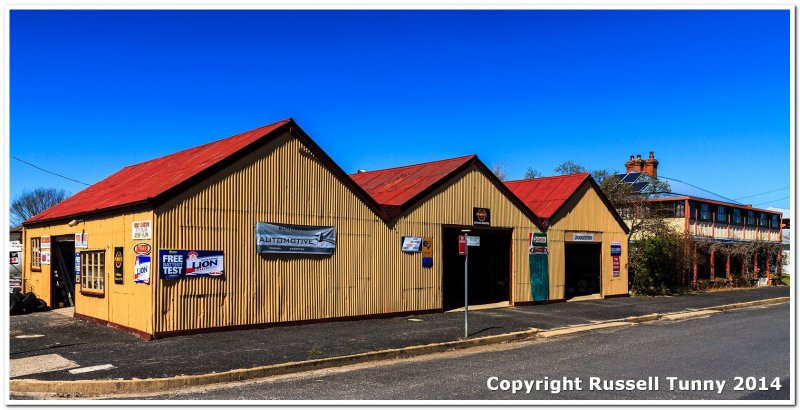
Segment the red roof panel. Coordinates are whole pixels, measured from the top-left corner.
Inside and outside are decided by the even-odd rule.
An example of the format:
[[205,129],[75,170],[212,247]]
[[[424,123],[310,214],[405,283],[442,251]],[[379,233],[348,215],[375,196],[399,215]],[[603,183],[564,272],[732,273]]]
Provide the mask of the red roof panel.
[[289,123],[292,119],[287,119],[220,140],[138,164],[126,167],[112,175],[66,199],[60,203],[30,218],[25,222],[32,222],[65,217],[137,203],[156,197],[260,139],[268,136],[283,125]]
[[350,177],[381,205],[402,206],[419,194],[477,156],[471,155],[462,157],[381,170],[351,174]]
[[505,182],[506,186],[528,206],[528,208],[541,218],[547,219],[551,218],[554,214],[577,190],[586,179],[589,178],[590,173],[580,173],[561,176],[556,176]]

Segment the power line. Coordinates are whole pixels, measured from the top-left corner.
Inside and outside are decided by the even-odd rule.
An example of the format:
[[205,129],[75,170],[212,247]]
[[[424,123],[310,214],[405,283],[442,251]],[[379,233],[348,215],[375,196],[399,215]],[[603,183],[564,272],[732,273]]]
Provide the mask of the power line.
[[790,196],[787,196],[785,197],[770,201],[757,204],[755,205],[761,205],[768,204],[770,203],[779,201],[790,198]]
[[36,165],[18,158],[13,156],[9,156],[11,158],[43,171],[57,176],[71,181],[79,183],[84,185],[89,186],[90,184],[59,174],[40,167]]
[[737,200],[742,199],[758,196],[770,193],[776,192],[790,188],[789,186],[782,188],[774,190],[761,193],[753,195],[746,196],[744,197],[736,198]]

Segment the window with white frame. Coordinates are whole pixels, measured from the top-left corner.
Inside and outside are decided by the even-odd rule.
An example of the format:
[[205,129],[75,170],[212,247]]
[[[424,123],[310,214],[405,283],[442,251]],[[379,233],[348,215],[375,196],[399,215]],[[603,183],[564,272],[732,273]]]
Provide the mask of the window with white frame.
[[81,290],[83,292],[104,294],[105,288],[105,250],[97,251],[82,251],[80,256]]
[[31,243],[30,262],[31,270],[36,271],[41,271],[41,240],[38,236],[37,238],[31,238]]

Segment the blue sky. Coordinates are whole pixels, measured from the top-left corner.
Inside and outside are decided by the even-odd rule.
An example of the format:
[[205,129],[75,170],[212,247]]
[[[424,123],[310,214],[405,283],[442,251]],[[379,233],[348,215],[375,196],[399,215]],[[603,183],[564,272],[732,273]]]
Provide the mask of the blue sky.
[[[378,169],[475,153],[488,165],[503,164],[512,180],[522,178],[529,165],[548,176],[558,164],[569,159],[586,167],[622,170],[629,155],[655,151],[660,174],[682,180],[734,199],[790,186],[790,16],[788,10],[714,11],[266,11],[12,11],[10,22],[10,155],[78,180],[94,183],[123,167],[291,117],[347,172]],[[10,194],[12,200],[25,189],[56,187],[75,193],[85,187],[10,160]],[[759,206],[789,208],[788,189],[741,200]]]

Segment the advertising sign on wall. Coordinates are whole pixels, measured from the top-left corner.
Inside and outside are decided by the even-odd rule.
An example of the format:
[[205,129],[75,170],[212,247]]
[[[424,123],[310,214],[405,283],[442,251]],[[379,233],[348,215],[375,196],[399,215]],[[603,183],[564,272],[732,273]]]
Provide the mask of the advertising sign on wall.
[[134,282],[139,283],[150,284],[151,256],[137,255],[135,259],[134,276]]
[[402,243],[401,250],[404,252],[420,252],[422,245],[422,237],[406,236],[402,236]]
[[44,265],[50,265],[51,261],[51,255],[49,250],[42,250],[40,254],[41,260],[41,264]]
[[88,248],[88,234],[84,232],[85,233],[76,233],[75,236],[75,248]]
[[152,221],[149,220],[145,221],[136,221],[132,222],[132,240],[148,240],[152,239]]
[[621,254],[621,243],[619,242],[614,241],[610,243],[611,250],[611,255],[614,256],[620,256]]
[[594,240],[594,234],[592,233],[574,233],[573,236],[573,241],[580,242],[593,242]]
[[473,225],[491,225],[490,209],[486,208],[473,208]]
[[151,245],[147,243],[139,243],[135,245],[134,244],[133,251],[138,255],[149,255],[152,249]]
[[258,253],[281,253],[334,255],[336,247],[336,227],[327,227],[277,224],[262,222],[256,222],[256,249]]
[[612,256],[612,277],[619,277],[620,275],[620,256]]
[[51,247],[51,237],[49,236],[42,236],[40,239],[40,249],[50,249]]
[[423,237],[422,248],[422,263],[423,267],[429,268],[433,266],[433,237]]
[[114,280],[115,284],[124,284],[123,271],[123,253],[124,247],[114,247]]
[[74,257],[74,265],[75,279],[75,283],[80,283],[80,252],[75,252]]
[[224,273],[224,253],[220,251],[177,250],[176,250],[159,250],[159,277],[163,279],[180,279],[185,277],[202,276],[222,276]]
[[530,254],[547,254],[547,238],[545,233],[531,233],[529,239],[530,239],[529,250]]

